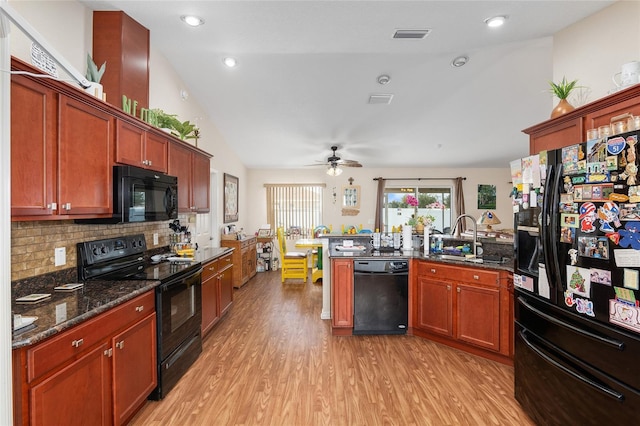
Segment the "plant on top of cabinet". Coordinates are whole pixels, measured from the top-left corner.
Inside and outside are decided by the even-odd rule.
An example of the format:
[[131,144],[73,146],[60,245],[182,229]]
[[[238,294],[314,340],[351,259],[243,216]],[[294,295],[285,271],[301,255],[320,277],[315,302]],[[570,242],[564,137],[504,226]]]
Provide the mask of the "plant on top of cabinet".
[[87,65],[86,78],[91,82],[100,83],[102,77],[106,69],[106,60],[99,69],[93,60],[90,54],[87,54]]
[[565,76],[558,84],[552,81],[549,82],[550,88],[550,92],[560,100],[557,106],[553,110],[551,114],[551,118],[557,117],[571,111],[575,109],[567,100],[568,97],[574,89],[578,87],[576,85],[578,80],[567,81]]

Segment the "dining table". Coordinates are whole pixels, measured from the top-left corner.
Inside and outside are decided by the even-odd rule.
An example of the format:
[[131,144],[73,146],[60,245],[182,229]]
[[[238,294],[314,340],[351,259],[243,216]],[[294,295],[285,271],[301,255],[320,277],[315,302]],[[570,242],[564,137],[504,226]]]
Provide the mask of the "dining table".
[[[311,250],[313,254],[312,255],[312,276],[311,281],[315,282],[323,277],[322,262],[322,239],[316,238],[303,238],[295,241],[295,248],[300,249]],[[313,253],[314,249],[318,253]]]

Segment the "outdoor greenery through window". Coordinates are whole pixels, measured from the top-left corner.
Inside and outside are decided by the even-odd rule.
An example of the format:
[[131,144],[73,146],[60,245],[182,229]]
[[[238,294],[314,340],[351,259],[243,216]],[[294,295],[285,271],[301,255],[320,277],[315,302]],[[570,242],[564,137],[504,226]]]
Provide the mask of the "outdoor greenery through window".
[[283,227],[287,236],[292,238],[311,237],[315,227],[323,224],[322,216],[323,208],[323,196],[324,184],[265,184],[267,199],[267,219],[273,230],[279,227]]
[[419,220],[431,224],[432,230],[448,233],[452,224],[451,209],[451,187],[409,187],[393,188],[389,187],[385,189],[383,218],[384,232],[391,232],[393,227],[397,228],[404,224],[413,224]]

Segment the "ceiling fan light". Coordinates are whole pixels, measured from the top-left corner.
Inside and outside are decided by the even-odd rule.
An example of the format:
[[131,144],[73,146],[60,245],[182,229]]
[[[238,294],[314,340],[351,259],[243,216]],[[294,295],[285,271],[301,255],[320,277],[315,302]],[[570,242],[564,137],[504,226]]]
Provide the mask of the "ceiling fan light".
[[326,170],[327,175],[334,177],[339,176],[343,171],[342,169],[336,166],[331,166]]

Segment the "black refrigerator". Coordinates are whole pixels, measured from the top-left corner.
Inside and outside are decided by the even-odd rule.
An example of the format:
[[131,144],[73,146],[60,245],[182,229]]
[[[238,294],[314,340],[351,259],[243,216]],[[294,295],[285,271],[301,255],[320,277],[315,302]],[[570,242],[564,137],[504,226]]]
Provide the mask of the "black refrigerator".
[[515,347],[514,366],[516,399],[537,424],[552,425],[640,424],[640,176],[638,172],[638,132],[630,132],[541,153],[539,160],[542,165],[541,204],[536,220],[523,221],[532,214],[517,213],[515,219]]

